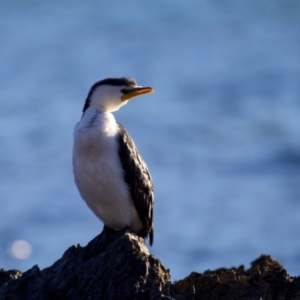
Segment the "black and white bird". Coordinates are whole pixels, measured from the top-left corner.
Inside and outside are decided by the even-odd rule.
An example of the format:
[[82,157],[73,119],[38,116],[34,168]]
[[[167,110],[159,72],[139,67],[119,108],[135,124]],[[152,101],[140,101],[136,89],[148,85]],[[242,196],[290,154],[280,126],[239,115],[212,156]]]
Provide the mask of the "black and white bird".
[[153,216],[154,194],[153,183],[147,167],[130,136],[122,125],[117,122],[111,112],[116,111],[134,97],[144,94],[153,92],[152,87],[139,87],[133,78],[109,78],[97,82],[92,86],[87,96],[83,109],[82,119],[76,124],[74,132],[73,163],[73,170],[76,184],[82,197],[95,215],[101,219],[107,228],[117,231],[128,228],[142,237],[149,237],[149,244],[153,244],[154,233],[153,228]]

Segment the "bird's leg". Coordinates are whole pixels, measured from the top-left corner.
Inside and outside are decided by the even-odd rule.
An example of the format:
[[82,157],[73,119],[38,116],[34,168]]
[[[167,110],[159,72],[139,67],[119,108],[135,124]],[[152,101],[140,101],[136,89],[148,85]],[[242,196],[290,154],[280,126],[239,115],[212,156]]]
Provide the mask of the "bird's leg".
[[116,231],[115,230],[115,235],[114,239],[116,240],[123,237],[123,235],[124,237],[126,233],[131,232],[131,227],[127,225],[126,226],[121,229],[122,230]]
[[103,230],[103,231],[85,246],[83,254],[83,261],[85,261],[97,255],[102,252],[104,252],[108,245],[110,244],[111,240],[111,235],[113,234],[114,230],[111,229],[104,225]]
[[110,228],[105,225],[104,224],[103,230],[100,234],[87,244],[85,248],[84,249],[83,256],[83,260],[85,261],[97,255],[102,252],[104,252],[109,245],[126,234],[127,232],[131,232],[131,227],[126,225],[124,228],[119,231]]
[[111,243],[125,235],[126,233],[131,232],[131,227],[127,225],[125,227],[118,231],[111,229],[106,226],[104,226],[103,232],[104,230],[106,235],[109,242],[110,243]]
[[124,235],[129,232],[132,232],[132,230],[130,226],[128,225],[127,225],[119,231],[119,233],[121,236]]

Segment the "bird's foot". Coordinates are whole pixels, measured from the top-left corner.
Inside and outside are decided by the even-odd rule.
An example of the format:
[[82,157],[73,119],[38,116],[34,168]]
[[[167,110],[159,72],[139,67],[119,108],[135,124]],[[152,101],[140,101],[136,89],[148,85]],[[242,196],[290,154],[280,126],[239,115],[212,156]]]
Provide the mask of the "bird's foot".
[[126,225],[124,228],[119,231],[118,232],[118,236],[120,236],[120,237],[126,234],[127,233],[133,232],[132,231],[132,230],[130,226]]
[[83,261],[86,261],[93,257],[102,252],[106,249],[107,245],[107,241],[106,236],[104,230],[102,232],[87,244],[84,248],[82,258]]
[[131,232],[131,227],[129,226],[125,226],[122,230],[118,231],[111,229],[104,225],[103,230],[102,232],[85,246],[82,257],[83,261],[86,261],[91,258],[94,257],[102,252],[104,252],[109,245],[126,234],[127,232]]

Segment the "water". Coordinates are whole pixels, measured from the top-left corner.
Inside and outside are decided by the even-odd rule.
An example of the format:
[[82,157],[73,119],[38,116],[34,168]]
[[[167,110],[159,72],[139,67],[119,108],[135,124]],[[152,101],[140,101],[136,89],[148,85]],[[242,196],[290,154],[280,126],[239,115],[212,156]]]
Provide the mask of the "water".
[[[0,79],[0,189],[1,199],[0,222],[0,267],[24,271],[36,264],[41,268],[49,266],[57,260],[69,246],[79,243],[83,246],[101,231],[102,225],[81,200],[73,181],[71,161],[73,127],[80,117],[83,104],[89,88],[96,81],[107,77],[132,76],[142,85],[155,87],[155,93],[134,100],[114,115],[127,128],[147,162],[155,183],[156,198],[155,215],[155,242],[151,250],[171,272],[173,279],[183,278],[191,272],[249,263],[262,253],[270,254],[284,264],[290,274],[300,275],[300,249],[300,139],[300,5],[297,0],[275,1],[153,1],[148,3],[132,0],[125,3],[65,1],[13,3],[0,0]],[[7,252],[15,240],[25,240],[31,246],[32,254],[26,259],[18,259]]]

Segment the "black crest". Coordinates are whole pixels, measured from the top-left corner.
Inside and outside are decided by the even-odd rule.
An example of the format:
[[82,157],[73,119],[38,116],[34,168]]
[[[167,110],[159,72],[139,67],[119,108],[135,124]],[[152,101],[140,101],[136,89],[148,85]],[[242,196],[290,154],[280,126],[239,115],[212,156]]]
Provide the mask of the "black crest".
[[128,87],[137,85],[136,81],[132,78],[127,78],[123,77],[121,78],[109,78],[99,81],[92,85],[88,94],[83,108],[83,113],[89,107],[90,103],[90,99],[96,88],[102,85],[119,86],[128,86]]

